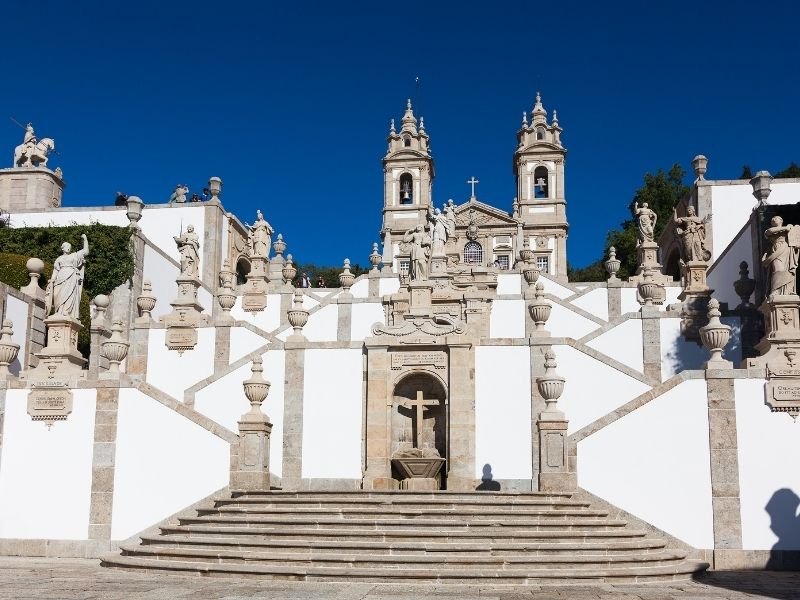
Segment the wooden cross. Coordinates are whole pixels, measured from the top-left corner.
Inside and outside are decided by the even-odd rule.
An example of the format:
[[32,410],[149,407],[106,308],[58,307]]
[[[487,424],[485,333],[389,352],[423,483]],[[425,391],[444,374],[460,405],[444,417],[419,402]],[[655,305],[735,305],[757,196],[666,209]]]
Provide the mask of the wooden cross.
[[439,404],[438,400],[432,399],[425,400],[424,398],[422,390],[417,390],[416,399],[403,404],[404,407],[412,408],[416,409],[415,421],[417,426],[417,433],[415,443],[415,447],[421,449],[422,445],[423,424],[424,418],[424,411],[426,406],[435,406]]
[[471,185],[471,198],[475,198],[475,185],[480,182],[473,177],[475,176],[472,176],[470,180],[467,180],[467,183]]

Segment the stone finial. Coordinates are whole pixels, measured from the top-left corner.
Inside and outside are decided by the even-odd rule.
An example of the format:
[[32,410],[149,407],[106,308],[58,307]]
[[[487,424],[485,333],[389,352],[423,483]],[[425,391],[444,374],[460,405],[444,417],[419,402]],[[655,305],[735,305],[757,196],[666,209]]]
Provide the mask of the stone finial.
[[291,254],[287,254],[286,261],[282,270],[282,276],[284,283],[291,285],[297,273],[297,270],[293,263],[293,258]]
[[7,319],[2,321],[2,329],[0,329],[0,379],[6,378],[10,373],[9,366],[16,360],[20,348],[19,344],[13,342],[12,338],[13,334],[13,322]]
[[150,320],[152,317],[151,313],[155,306],[157,301],[156,297],[152,294],[152,284],[150,280],[144,280],[142,284],[142,292],[137,298],[137,306],[139,310],[140,318]]
[[138,196],[128,196],[126,200],[127,216],[131,227],[135,229],[139,228],[138,223],[142,217],[142,214],[144,203]]
[[523,111],[522,116],[522,120],[521,127],[524,129],[528,128],[528,124],[527,113],[526,111]]
[[339,278],[340,284],[343,289],[345,293],[349,293],[351,287],[355,277],[350,271],[350,260],[347,258],[344,259],[343,270],[341,274],[340,272]]
[[42,260],[33,256],[26,261],[26,266],[30,279],[28,285],[19,289],[27,295],[35,298],[44,297],[44,292],[39,285],[39,280],[44,269],[44,264]]
[[244,393],[251,405],[249,411],[242,415],[238,423],[239,439],[237,443],[231,445],[231,461],[230,484],[231,489],[242,489],[262,491],[270,491],[269,451],[270,437],[272,425],[261,409],[261,404],[268,395],[270,383],[262,377],[263,370],[261,356],[255,356],[252,362],[251,377],[243,382]]
[[536,284],[535,291],[535,299],[529,306],[529,310],[531,317],[535,324],[535,332],[545,332],[545,325],[551,314],[552,306],[548,301],[544,299],[544,285],[541,280]]
[[771,192],[771,185],[773,178],[768,171],[761,170],[763,171],[758,171],[754,177],[750,179],[750,183],[753,189],[753,195],[758,201],[759,205],[766,204],[768,198]]
[[291,338],[299,342],[304,339],[302,332],[303,328],[307,322],[309,317],[309,311],[303,308],[303,292],[299,289],[295,289],[293,300],[293,306],[287,311],[288,321],[293,328],[294,332]]
[[210,196],[210,200],[215,200],[219,201],[221,195],[222,187],[222,182],[221,178],[217,177],[210,177],[208,184],[208,188]]
[[619,270],[621,265],[621,261],[616,258],[616,250],[614,246],[610,246],[608,252],[608,259],[604,263],[605,268],[609,276],[609,280],[614,281],[618,281],[617,273]]
[[95,313],[92,322],[101,323],[105,321],[105,313],[110,303],[110,298],[104,294],[99,294],[91,301],[95,308]]
[[556,356],[551,347],[545,354],[545,372],[544,376],[536,378],[536,382],[539,392],[546,403],[545,413],[557,413],[557,401],[563,393],[565,379],[557,374],[556,369],[557,367]]
[[419,132],[420,134],[424,134],[425,133],[424,124],[424,117],[421,116],[420,118],[419,125]]
[[278,258],[282,257],[283,253],[286,249],[286,243],[284,242],[282,234],[278,233],[276,241],[273,244],[273,249],[275,253]]
[[546,114],[545,110],[542,103],[541,93],[538,90],[536,93],[535,104],[532,113]]
[[261,410],[261,405],[268,395],[271,384],[263,378],[263,359],[259,356],[255,356],[252,361],[251,372],[251,377],[243,382],[244,393],[251,405],[249,412],[242,416],[242,420],[247,420],[246,417],[255,417],[260,420],[266,416]]
[[740,263],[739,270],[740,278],[734,282],[733,286],[736,293],[741,299],[740,307],[745,307],[750,305],[749,300],[755,288],[755,281],[749,277],[749,271],[748,264],[745,260]]
[[522,247],[518,252],[520,260],[525,264],[531,263],[534,255],[533,251],[530,249],[530,245],[528,237],[524,237]]
[[395,121],[394,117],[393,119],[392,117],[390,120],[390,134],[394,135],[395,133],[396,135]]
[[117,376],[120,372],[119,365],[125,359],[128,353],[129,343],[123,339],[122,334],[123,327],[121,319],[114,319],[112,326],[112,336],[102,344],[102,351],[103,355],[109,362],[109,373]]
[[692,163],[694,171],[695,176],[697,181],[701,181],[705,179],[705,174],[707,170],[708,159],[703,155],[698,155],[693,158]]
[[217,293],[217,301],[223,311],[222,320],[227,321],[231,320],[230,312],[236,302],[236,296],[233,290],[234,273],[231,269],[229,259],[224,259],[223,266],[219,273],[219,279],[220,287]]
[[369,256],[369,261],[372,266],[372,271],[377,272],[382,259],[381,255],[378,250],[378,244],[376,241],[373,245],[372,252]]
[[711,353],[711,357],[707,364],[707,368],[711,368],[730,367],[730,361],[725,361],[722,357],[722,352],[724,348],[728,343],[730,339],[731,331],[730,327],[720,322],[721,313],[719,309],[720,305],[716,298],[712,298],[708,303],[708,324],[700,329],[700,336],[703,344]]
[[643,270],[643,278],[638,284],[638,291],[644,303],[644,306],[652,306],[656,297],[658,285],[654,280],[652,268],[646,266]]

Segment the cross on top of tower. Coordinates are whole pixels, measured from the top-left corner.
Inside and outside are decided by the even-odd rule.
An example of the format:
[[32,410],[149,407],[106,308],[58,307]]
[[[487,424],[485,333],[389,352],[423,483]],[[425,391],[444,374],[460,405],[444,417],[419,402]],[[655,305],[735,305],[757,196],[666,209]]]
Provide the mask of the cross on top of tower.
[[472,176],[470,180],[467,180],[467,183],[471,185],[471,199],[476,198],[475,191],[475,185],[480,182],[473,176]]

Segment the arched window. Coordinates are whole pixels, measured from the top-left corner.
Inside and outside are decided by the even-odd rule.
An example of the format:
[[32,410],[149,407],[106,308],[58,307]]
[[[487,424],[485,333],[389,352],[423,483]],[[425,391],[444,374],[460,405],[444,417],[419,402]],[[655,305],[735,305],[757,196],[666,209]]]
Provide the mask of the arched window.
[[463,255],[463,262],[467,264],[482,264],[483,260],[483,252],[482,247],[477,241],[470,241],[464,246]]
[[404,136],[404,146],[406,147],[410,147],[411,145],[411,138],[406,136],[405,138]]
[[545,129],[542,127],[538,127],[536,131],[536,139],[539,140],[544,140],[545,138]]
[[538,166],[534,171],[534,198],[549,198],[549,176],[547,168],[543,166]]
[[407,173],[403,173],[400,177],[399,184],[400,182],[399,195],[399,203],[403,205],[413,204],[413,180],[411,174]]

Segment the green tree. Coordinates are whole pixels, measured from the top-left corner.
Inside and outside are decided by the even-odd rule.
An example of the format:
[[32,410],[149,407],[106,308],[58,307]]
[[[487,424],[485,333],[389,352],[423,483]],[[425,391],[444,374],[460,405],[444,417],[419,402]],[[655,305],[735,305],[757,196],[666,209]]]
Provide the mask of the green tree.
[[774,178],[800,178],[800,166],[793,161],[792,161],[788,167],[774,174]]
[[[684,182],[685,172],[677,162],[666,172],[660,169],[654,174],[646,173],[644,177],[644,184],[636,192],[628,207],[631,215],[635,203],[641,205],[645,203],[658,215],[654,235],[656,240],[672,215],[673,208],[679,200],[689,193],[690,189]],[[637,228],[635,219],[631,217],[623,221],[618,229],[611,230],[607,235],[606,249],[610,246],[615,246],[617,258],[622,262],[618,275],[621,279],[635,273],[637,265],[636,245],[637,239]],[[606,277],[603,264],[606,259],[605,255],[586,267],[568,270],[571,281],[603,281]]]
[[746,164],[744,166],[743,164],[741,175],[740,173],[739,179],[751,179],[753,176],[752,170],[750,166]]
[[[293,284],[299,287],[301,277],[304,272],[308,274],[312,287],[321,287],[316,284],[321,277],[328,288],[340,287],[338,275],[343,271],[343,266],[321,266],[310,263],[299,263],[295,265],[297,269],[297,274],[294,280]],[[357,277],[368,272],[370,268],[364,268],[357,264],[352,264],[350,270],[353,275]]]

